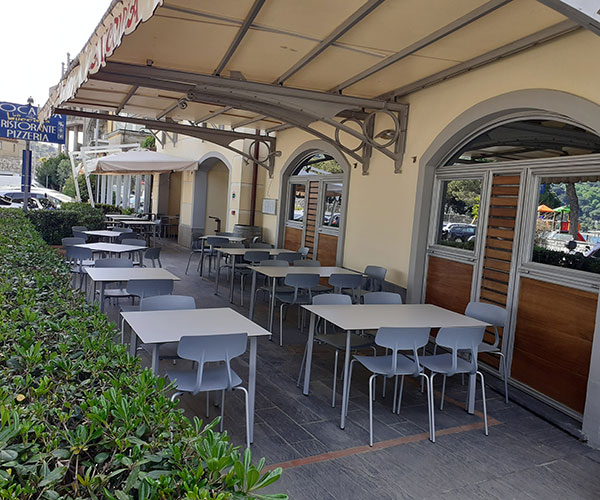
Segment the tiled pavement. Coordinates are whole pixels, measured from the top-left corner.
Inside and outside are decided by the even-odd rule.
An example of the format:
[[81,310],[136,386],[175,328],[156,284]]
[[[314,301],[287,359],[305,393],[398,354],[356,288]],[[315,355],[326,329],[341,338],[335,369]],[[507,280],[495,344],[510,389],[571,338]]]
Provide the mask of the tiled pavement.
[[[259,339],[255,435],[252,451],[255,457],[265,456],[268,466],[282,466],[284,470],[281,480],[268,488],[269,492],[286,492],[293,500],[372,499],[600,499],[600,453],[515,404],[505,404],[501,395],[488,388],[489,437],[484,435],[480,413],[469,415],[463,409],[467,391],[457,376],[449,380],[444,411],[439,411],[439,392],[436,398],[436,444],[428,440],[426,399],[415,379],[406,382],[400,415],[392,414],[391,383],[386,398],[382,398],[380,380],[377,386],[377,399],[374,405],[374,448],[368,446],[367,374],[357,367],[353,379],[348,419],[344,430],[339,429],[341,381],[338,385],[337,407],[331,408],[333,350],[315,345],[310,395],[305,397],[295,384],[307,334],[297,331],[296,313],[292,309],[285,324],[284,347],[264,339]],[[175,293],[195,296],[198,307],[231,307],[246,314],[248,310],[229,303],[225,282],[220,296],[215,296],[213,282],[199,277],[193,262],[188,276],[183,275],[189,252],[171,243],[163,247],[162,265],[183,279],[175,285]],[[245,438],[242,395],[236,391],[226,396],[224,426],[235,444],[243,445]],[[187,415],[205,418],[206,405],[204,396],[184,396],[179,400]],[[266,302],[258,300],[255,320],[265,327],[267,315]],[[244,379],[247,375],[247,357],[241,357],[233,366]],[[116,309],[108,306],[107,315],[116,319]],[[211,419],[221,411],[210,404]],[[160,363],[163,372],[171,361],[165,360]],[[479,398],[475,408],[482,410]]]

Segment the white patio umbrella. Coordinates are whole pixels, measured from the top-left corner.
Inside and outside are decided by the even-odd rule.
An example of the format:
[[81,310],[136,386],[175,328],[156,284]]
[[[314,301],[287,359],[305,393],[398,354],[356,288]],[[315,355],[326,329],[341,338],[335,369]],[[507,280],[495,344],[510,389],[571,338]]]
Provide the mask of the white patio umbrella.
[[187,159],[147,150],[132,150],[130,151],[118,153],[87,161],[85,166],[86,174],[111,174],[116,175],[120,174],[129,175],[143,174],[164,173],[174,171],[192,171],[197,169],[198,165],[197,161]]

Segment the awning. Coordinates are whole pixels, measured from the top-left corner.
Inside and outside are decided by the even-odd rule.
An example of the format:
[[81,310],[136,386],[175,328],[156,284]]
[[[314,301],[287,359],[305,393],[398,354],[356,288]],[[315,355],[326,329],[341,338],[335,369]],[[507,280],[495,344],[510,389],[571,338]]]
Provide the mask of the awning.
[[537,211],[541,213],[552,213],[555,211],[546,205],[543,204],[539,206],[538,207]]
[[135,150],[114,154],[86,162],[85,169],[88,174],[111,174],[116,175],[120,174],[129,175],[163,173],[177,171],[192,171],[197,169],[198,165],[198,161],[185,159],[161,153],[145,150]]

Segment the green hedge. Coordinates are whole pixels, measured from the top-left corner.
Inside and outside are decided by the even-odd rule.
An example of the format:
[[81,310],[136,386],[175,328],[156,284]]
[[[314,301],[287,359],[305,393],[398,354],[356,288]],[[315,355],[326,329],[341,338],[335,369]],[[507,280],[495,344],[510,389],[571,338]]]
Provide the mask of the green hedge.
[[165,381],[142,369],[139,360],[129,357],[124,346],[114,342],[117,331],[97,307],[86,303],[82,294],[71,289],[69,270],[54,251],[47,246],[19,210],[0,209],[0,422],[0,499],[106,499],[110,500],[159,499],[222,500],[238,498],[288,498],[284,495],[261,496],[253,491],[278,480],[280,469],[260,476],[264,459],[254,468],[249,451],[243,455],[227,441],[229,436],[212,431],[216,421],[205,427],[200,420],[189,421],[169,398]]
[[579,252],[571,254],[565,252],[547,249],[543,247],[534,246],[533,252],[532,261],[555,266],[580,270],[593,273],[600,273],[600,259],[593,257],[586,257],[581,253]]
[[86,203],[81,203],[74,202],[70,203],[64,203],[60,209],[54,210],[32,210],[28,212],[28,217],[42,237],[49,245],[60,245],[63,238],[72,236],[72,226],[85,226],[90,230],[101,229],[104,218],[106,213],[115,212],[120,212],[118,208],[111,205],[96,205],[95,209]]

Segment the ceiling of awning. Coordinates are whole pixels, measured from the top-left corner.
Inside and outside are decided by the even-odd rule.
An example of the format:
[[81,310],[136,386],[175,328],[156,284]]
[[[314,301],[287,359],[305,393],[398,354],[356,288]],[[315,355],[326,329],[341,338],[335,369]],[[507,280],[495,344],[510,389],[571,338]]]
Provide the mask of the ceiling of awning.
[[[216,94],[221,82],[241,81],[264,84],[265,96],[269,88],[313,91],[335,99],[326,110],[327,117],[348,116],[358,110],[385,109],[398,112],[393,103],[402,102],[403,96],[464,71],[579,29],[579,25],[553,8],[535,0],[220,0],[115,0],[87,45],[97,44],[113,20],[127,6],[135,5],[145,17],[116,37],[104,64],[89,70],[83,67],[86,48],[74,62],[41,113],[48,113],[51,108],[99,111],[156,120],[212,124],[271,131],[298,123],[288,121],[300,99],[310,99],[311,95],[281,95],[286,112],[269,106],[261,107],[251,95],[232,100]],[[345,96],[366,100],[349,102],[345,115],[339,112],[340,99]],[[212,76],[212,80],[199,83],[187,75]],[[311,121],[316,114],[310,113],[302,117],[303,123]],[[170,70],[178,73],[160,73],[156,70]]]

